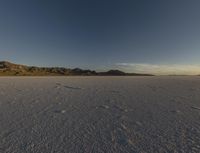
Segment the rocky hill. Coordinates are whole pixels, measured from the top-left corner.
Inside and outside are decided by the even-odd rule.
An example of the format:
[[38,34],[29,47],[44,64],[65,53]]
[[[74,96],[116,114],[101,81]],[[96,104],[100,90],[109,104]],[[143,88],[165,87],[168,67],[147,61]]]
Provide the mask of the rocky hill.
[[72,69],[60,67],[42,67],[28,66],[24,65],[16,64],[6,61],[0,61],[0,75],[3,76],[49,76],[47,75],[54,76],[68,76],[72,75],[72,76],[76,75],[93,76],[136,76],[140,75],[145,76],[153,76],[149,74],[148,74],[126,73],[118,70],[110,70],[106,72],[98,72],[91,70],[83,70],[79,68]]

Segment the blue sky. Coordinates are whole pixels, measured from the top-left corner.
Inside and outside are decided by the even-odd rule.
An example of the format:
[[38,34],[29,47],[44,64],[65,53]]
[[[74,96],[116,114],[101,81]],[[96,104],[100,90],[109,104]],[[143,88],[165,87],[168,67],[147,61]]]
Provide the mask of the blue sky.
[[108,0],[48,0],[0,0],[0,60],[9,60],[9,61],[23,64],[41,66],[58,66],[88,68],[98,70],[103,70],[113,68],[118,68],[130,72],[144,72],[161,73],[155,66],[161,69],[165,69],[165,73],[188,73],[193,74],[200,73],[200,68],[198,68],[200,64],[200,1],[198,0]]

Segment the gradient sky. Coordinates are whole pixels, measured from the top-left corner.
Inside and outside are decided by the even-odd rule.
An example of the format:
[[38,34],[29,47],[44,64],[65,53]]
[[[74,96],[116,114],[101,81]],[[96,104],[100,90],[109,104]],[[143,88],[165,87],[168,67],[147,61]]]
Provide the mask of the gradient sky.
[[195,74],[200,72],[200,1],[198,0],[0,0],[0,60],[8,60],[12,62],[30,65],[43,66],[58,66],[87,68],[101,70],[112,68],[118,68],[130,72],[145,72],[160,73],[164,68],[166,72],[174,73],[178,72]]

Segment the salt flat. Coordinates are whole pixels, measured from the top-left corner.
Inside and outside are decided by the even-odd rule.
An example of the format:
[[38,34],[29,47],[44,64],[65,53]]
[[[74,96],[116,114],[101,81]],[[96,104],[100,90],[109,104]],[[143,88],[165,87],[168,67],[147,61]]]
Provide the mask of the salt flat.
[[148,152],[152,153],[161,152],[188,152],[200,153],[200,77],[188,76],[156,76],[154,77],[0,77],[0,153],[91,153],[143,153]]

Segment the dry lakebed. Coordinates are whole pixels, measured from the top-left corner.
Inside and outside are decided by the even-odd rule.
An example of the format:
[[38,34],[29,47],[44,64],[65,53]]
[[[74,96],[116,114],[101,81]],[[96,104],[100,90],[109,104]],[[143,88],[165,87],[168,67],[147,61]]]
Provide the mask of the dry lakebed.
[[200,153],[200,76],[180,76],[122,77],[90,77],[80,77],[0,77],[0,153]]

